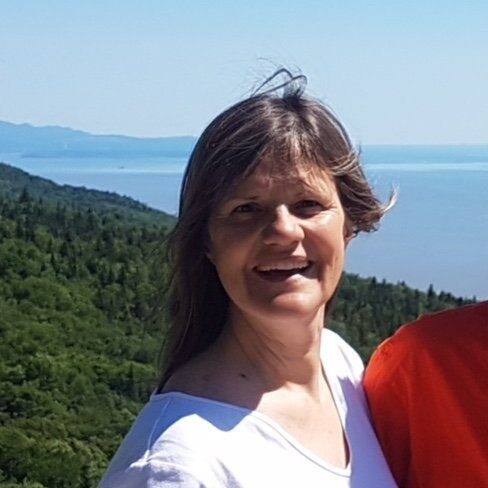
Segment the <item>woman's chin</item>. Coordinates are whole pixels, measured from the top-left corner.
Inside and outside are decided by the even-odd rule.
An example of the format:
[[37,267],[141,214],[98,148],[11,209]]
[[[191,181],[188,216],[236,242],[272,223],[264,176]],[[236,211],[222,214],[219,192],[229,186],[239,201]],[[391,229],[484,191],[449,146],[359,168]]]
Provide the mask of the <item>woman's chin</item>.
[[276,320],[291,319],[300,320],[313,318],[322,313],[325,308],[325,301],[320,297],[316,297],[301,293],[289,293],[287,294],[281,294],[267,301],[262,301],[259,305],[259,309],[260,315],[266,316],[267,318]]

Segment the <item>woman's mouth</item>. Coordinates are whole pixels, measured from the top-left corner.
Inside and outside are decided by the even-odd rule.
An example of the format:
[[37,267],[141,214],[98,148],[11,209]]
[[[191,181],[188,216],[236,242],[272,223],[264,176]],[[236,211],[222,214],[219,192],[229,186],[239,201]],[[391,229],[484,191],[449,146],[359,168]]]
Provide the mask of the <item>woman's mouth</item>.
[[254,269],[260,277],[268,281],[276,282],[285,280],[295,275],[305,275],[310,269],[312,265],[312,262],[308,260],[284,260],[280,261],[276,261],[272,263],[260,265],[256,266]]

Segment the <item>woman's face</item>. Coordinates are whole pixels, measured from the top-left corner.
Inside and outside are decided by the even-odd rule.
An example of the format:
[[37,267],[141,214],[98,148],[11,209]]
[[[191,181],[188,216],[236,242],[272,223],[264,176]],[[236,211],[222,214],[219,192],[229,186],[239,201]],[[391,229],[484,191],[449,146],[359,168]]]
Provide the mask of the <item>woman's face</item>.
[[343,269],[345,244],[345,215],[334,182],[323,170],[316,167],[304,169],[293,168],[289,175],[274,175],[272,162],[264,160],[251,174],[232,190],[211,215],[209,227],[210,244],[208,256],[215,266],[223,286],[230,299],[230,306],[248,318],[312,318],[323,311],[326,304],[335,291]]

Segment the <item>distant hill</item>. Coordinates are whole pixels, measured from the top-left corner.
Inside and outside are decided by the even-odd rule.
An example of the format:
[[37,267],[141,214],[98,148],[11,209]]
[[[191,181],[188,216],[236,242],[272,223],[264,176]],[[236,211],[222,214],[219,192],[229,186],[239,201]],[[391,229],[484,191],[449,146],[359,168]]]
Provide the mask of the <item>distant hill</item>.
[[172,157],[187,156],[196,142],[196,138],[190,136],[151,138],[141,138],[118,135],[96,135],[86,132],[69,128],[54,126],[35,127],[29,124],[14,124],[0,120],[0,154],[11,153],[19,153],[26,157],[48,157],[52,158],[75,157],[101,157],[106,156],[115,157],[155,157],[159,156]]
[[175,218],[161,211],[153,209],[131,198],[119,195],[113,192],[100,191],[66,185],[59,185],[47,179],[35,176],[17,168],[0,162],[0,194],[17,200],[24,193],[24,198],[41,199],[47,203],[62,204],[82,210],[96,210],[100,216],[109,215],[118,215],[122,223],[144,222],[151,224],[163,225],[169,227],[173,225]]

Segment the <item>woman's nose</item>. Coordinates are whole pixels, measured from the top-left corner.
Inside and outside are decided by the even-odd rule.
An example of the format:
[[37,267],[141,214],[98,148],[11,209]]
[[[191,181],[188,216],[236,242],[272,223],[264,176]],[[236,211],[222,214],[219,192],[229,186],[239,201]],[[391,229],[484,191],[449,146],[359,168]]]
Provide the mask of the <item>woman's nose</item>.
[[304,232],[296,216],[290,213],[289,209],[285,205],[281,205],[271,212],[263,230],[263,239],[265,244],[286,245],[301,241],[304,237]]

